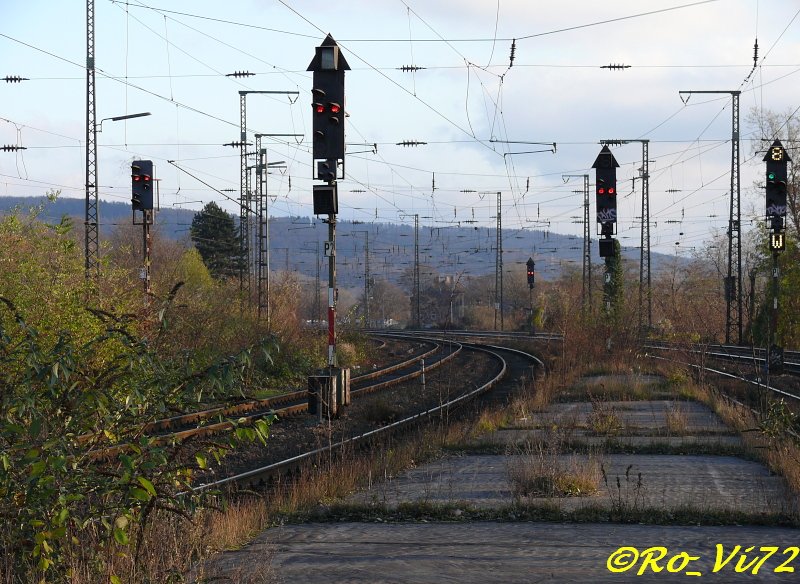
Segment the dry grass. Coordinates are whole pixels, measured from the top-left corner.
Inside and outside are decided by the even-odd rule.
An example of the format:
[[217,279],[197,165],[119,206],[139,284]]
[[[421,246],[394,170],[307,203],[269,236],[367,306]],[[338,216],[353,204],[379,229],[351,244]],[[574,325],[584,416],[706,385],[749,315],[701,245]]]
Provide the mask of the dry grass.
[[623,430],[624,426],[614,405],[604,399],[593,398],[591,402],[592,404],[592,409],[587,416],[586,421],[587,427],[589,431],[596,435],[605,436],[614,436],[618,434]]
[[533,412],[541,412],[564,393],[564,388],[574,384],[581,376],[584,370],[580,365],[569,368],[558,367],[552,370],[547,375],[528,382],[516,392],[509,409],[511,415],[514,419],[529,418]]
[[507,421],[507,414],[498,409],[491,409],[482,411],[475,423],[472,433],[477,436],[493,432],[504,426]]
[[665,425],[669,435],[686,435],[688,428],[688,417],[684,407],[680,402],[671,402],[665,411]]
[[[273,581],[275,574],[271,568],[252,573],[220,572],[220,565],[208,561],[218,551],[239,548],[285,515],[329,506],[335,500],[439,455],[443,448],[465,443],[477,434],[494,431],[510,422],[531,419],[553,401],[563,396],[567,387],[576,388],[576,381],[592,367],[574,359],[569,367],[560,364],[549,376],[525,383],[507,409],[495,408],[482,412],[476,420],[453,423],[427,429],[412,439],[405,437],[402,443],[388,443],[366,455],[345,452],[335,460],[327,460],[288,482],[280,483],[266,496],[244,493],[235,494],[230,505],[218,510],[207,509],[195,514],[192,522],[167,514],[157,516],[145,534],[140,565],[136,566],[110,549],[105,556],[109,572],[98,577],[93,567],[87,564],[79,549],[70,550],[74,559],[72,584],[106,584],[109,573],[118,572],[130,582],[182,582],[193,572],[196,581],[236,581],[248,584],[260,584]],[[507,467],[508,478],[516,498],[585,496],[597,492],[603,483],[617,503],[617,511],[623,514],[637,510],[643,488],[640,476],[604,477],[601,458],[597,453],[586,456],[561,454],[577,424],[574,417],[570,419],[544,420],[539,427],[544,430],[541,440],[518,451],[517,463]],[[726,423],[742,432],[747,444],[765,459],[770,468],[783,475],[795,493],[800,493],[800,448],[797,444],[770,442],[764,439],[753,416],[726,402],[707,387],[692,384],[684,373],[665,370],[669,385],[683,397],[697,399],[711,405]],[[606,394],[630,398],[650,389],[645,383],[639,388],[634,380],[634,388],[606,385],[603,399],[595,399],[587,424],[594,433],[612,436],[624,427]],[[686,413],[680,405],[675,405],[666,412],[666,426],[673,435],[686,432]],[[611,366],[603,365],[606,373],[632,373],[629,356],[612,359]],[[89,551],[94,544],[90,533],[80,533],[81,547]],[[20,580],[0,575],[2,584],[21,584]]]
[[[759,421],[753,412],[726,399],[710,386],[687,381],[681,390],[685,394],[707,405],[716,412],[725,423],[740,432],[746,449],[750,454],[764,462],[770,470],[784,477],[788,487],[796,496],[800,498],[800,444],[788,437],[768,439],[760,429]],[[795,506],[799,503],[795,501],[791,506]]]
[[507,467],[507,473],[513,495],[518,498],[529,497],[570,497],[591,495],[597,491],[601,480],[601,464],[596,456],[559,455],[556,448],[543,448],[541,445],[530,448],[511,460]]

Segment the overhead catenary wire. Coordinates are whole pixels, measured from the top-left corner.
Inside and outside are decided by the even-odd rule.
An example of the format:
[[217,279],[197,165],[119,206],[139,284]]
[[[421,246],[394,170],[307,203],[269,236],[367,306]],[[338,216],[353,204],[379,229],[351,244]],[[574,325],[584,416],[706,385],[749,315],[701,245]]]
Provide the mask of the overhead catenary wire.
[[[505,174],[498,175],[509,180],[509,182],[514,181],[518,181],[520,176],[526,176],[535,174],[536,173],[522,172],[517,172],[513,169],[507,169]],[[416,185],[417,190],[422,191],[423,189],[423,184],[421,180],[416,178],[409,174],[406,174],[406,178],[412,185]],[[444,173],[442,172],[438,164],[434,164],[432,169],[425,170],[425,172],[436,172],[438,175],[441,171],[443,177],[447,175],[446,168]],[[398,165],[397,165],[392,161],[390,156],[389,160],[384,159],[389,167],[399,170],[403,167]],[[496,99],[494,104],[498,106],[495,110],[497,119],[500,119],[499,113],[501,103],[500,99]],[[426,198],[422,197],[419,197],[414,200],[419,204],[424,204]],[[442,186],[437,186],[437,193],[444,193],[448,191]],[[364,176],[360,177],[362,184],[371,186],[370,180],[364,180]],[[299,148],[297,149],[293,149],[293,151],[299,155],[303,155],[304,150]],[[518,189],[518,185],[513,185],[509,184],[507,188],[511,188],[514,193],[514,189]],[[475,177],[488,176],[478,173],[473,173]],[[682,159],[676,164],[682,164],[689,157]],[[536,197],[537,191],[535,189],[531,194]],[[469,140],[465,140],[464,143],[468,143],[472,141],[471,137]],[[475,70],[471,66],[467,65],[467,70],[471,69]],[[382,196],[387,196],[390,200],[392,195],[387,195],[383,194]],[[489,102],[484,100],[486,105],[488,106]],[[550,173],[554,175],[561,171]],[[451,143],[459,143],[456,141],[451,141]],[[513,203],[515,204],[518,202],[514,199]],[[169,78],[176,77],[178,76],[174,75]],[[439,177],[437,177],[437,184],[439,181]],[[170,95],[170,99],[175,96]],[[176,105],[176,110],[180,107]],[[311,38],[317,38],[312,36],[310,34]],[[388,191],[380,191],[384,193]],[[395,208],[399,209],[402,207],[397,207]],[[464,175],[466,179],[467,175]],[[408,42],[408,39],[405,40]],[[213,76],[217,76],[216,74]],[[367,157],[363,157],[366,159]]]

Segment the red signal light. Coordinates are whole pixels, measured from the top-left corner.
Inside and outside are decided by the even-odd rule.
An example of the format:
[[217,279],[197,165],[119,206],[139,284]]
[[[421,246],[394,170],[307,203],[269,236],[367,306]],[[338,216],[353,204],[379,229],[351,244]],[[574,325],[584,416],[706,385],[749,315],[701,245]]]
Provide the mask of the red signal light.
[[133,175],[132,178],[134,182],[137,182],[141,180],[141,177],[138,175]]
[[151,179],[152,178],[148,175],[144,175],[143,178],[143,179],[145,182],[149,182]]
[[316,113],[324,113],[325,109],[324,105],[320,103],[314,103],[313,106]]
[[609,195],[613,195],[615,194],[615,190],[614,187],[609,187],[608,192]]
[[605,189],[601,187],[597,189],[597,193],[600,195],[606,194],[605,193]]
[[340,105],[336,103],[331,103],[330,106],[330,111],[335,114],[339,113],[341,109]]

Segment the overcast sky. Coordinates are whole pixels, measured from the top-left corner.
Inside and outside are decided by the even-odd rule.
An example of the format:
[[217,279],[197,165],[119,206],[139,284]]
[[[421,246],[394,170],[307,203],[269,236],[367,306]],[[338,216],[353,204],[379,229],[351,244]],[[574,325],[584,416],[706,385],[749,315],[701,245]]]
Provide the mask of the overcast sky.
[[[153,116],[122,122],[105,121],[97,140],[101,199],[129,201],[130,162],[141,157],[156,162],[162,207],[200,208],[212,199],[238,215],[237,206],[198,180],[220,189],[239,189],[239,151],[222,145],[239,139],[239,90],[300,92],[296,95],[249,95],[247,101],[249,141],[255,133],[297,135],[265,138],[270,162],[285,161],[287,168],[269,175],[272,214],[311,216],[311,74],[305,71],[326,32],[334,35],[352,69],[346,75],[347,144],[346,179],[339,184],[340,219],[407,223],[418,213],[424,225],[495,225],[497,191],[502,193],[503,226],[582,234],[582,179],[561,177],[588,173],[603,139],[649,139],[652,251],[686,253],[726,226],[730,201],[731,103],[730,94],[679,96],[679,90],[741,90],[742,211],[748,219],[763,213],[763,191],[754,186],[762,174],[761,136],[748,121],[752,109],[794,113],[800,105],[800,5],[794,0],[605,0],[385,0],[326,2],[315,0],[171,0],[96,0],[97,119],[149,110]],[[0,152],[0,195],[39,195],[56,188],[66,197],[85,197],[86,5],[78,0],[3,0],[0,4],[0,76],[19,75],[30,81],[0,84],[0,143],[26,146],[21,153]],[[619,163],[619,236],[624,245],[639,246],[641,194],[641,143],[612,148]],[[511,142],[556,143],[556,152],[520,153],[550,147]],[[225,76],[238,70],[256,74],[245,79]],[[427,142],[414,148],[396,145],[404,141]],[[758,59],[754,70],[754,42],[758,38]]]

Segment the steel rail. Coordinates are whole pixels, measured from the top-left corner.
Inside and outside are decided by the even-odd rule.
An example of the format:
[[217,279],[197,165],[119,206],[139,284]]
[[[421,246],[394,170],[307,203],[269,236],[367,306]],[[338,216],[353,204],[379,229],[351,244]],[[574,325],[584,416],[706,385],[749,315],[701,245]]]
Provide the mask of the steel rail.
[[537,363],[543,365],[542,361],[534,356],[518,350],[499,347],[488,348],[483,346],[465,343],[469,348],[487,353],[499,361],[501,365],[500,371],[491,379],[481,386],[435,407],[427,409],[387,425],[337,442],[333,444],[294,456],[284,460],[218,480],[193,487],[192,491],[196,493],[211,489],[216,489],[234,483],[251,482],[312,460],[321,455],[346,446],[359,443],[397,431],[403,428],[428,419],[437,414],[458,406],[487,392],[503,379],[507,373],[508,367],[506,360],[497,353],[497,349],[512,352],[521,356],[525,356]]
[[[722,376],[731,378],[774,391],[777,393],[796,399],[800,399],[796,396],[783,391],[777,388],[773,388],[763,383],[750,380],[744,377],[721,370],[686,362],[653,355],[646,355],[647,357],[672,363],[677,363]],[[761,412],[726,394],[721,393],[722,397],[728,401],[735,404],[740,407],[749,411],[757,417],[762,416]],[[800,439],[800,435],[790,429],[786,432],[796,439]]]
[[[739,375],[705,366],[701,368],[715,374],[740,380],[752,385],[765,388],[767,390],[794,400],[800,401],[800,396],[769,385],[761,380],[755,381]],[[652,358],[660,359],[691,366],[698,368],[702,366],[681,361],[667,359],[653,355],[646,355]],[[683,349],[651,345],[645,347],[650,349],[679,351]],[[712,353],[704,352],[703,355],[715,355]]]
[[[153,421],[144,425],[141,430],[145,434],[151,434],[160,430],[167,430],[176,426],[191,424],[220,415],[225,416],[234,416],[249,412],[257,409],[261,410],[304,399],[307,395],[306,390],[298,390],[262,399],[252,400],[231,406],[221,406],[198,411]],[[391,373],[408,366],[435,353],[439,350],[438,340],[425,342],[433,344],[432,348],[422,354],[378,370],[351,378],[351,383],[357,383]],[[85,443],[101,437],[100,435],[86,435],[78,438],[78,443]]]
[[[236,422],[227,420],[207,425],[161,435],[156,437],[155,444],[165,444],[171,441],[183,441],[191,437],[204,437],[232,429],[238,424],[248,424],[259,419],[272,415],[290,416],[299,414],[307,410],[307,391],[302,390],[255,402],[251,402],[230,408],[221,407],[176,417],[171,419],[186,424],[204,420],[216,415],[226,415],[230,416],[248,412],[258,408],[257,412],[241,416]],[[363,388],[351,390],[351,395],[355,395],[371,393],[420,376],[422,371],[418,370],[390,380],[371,384]],[[380,370],[381,375],[390,374],[404,367],[410,366],[423,358],[441,350],[440,340],[422,339],[434,343],[434,348],[419,356]],[[123,452],[131,446],[126,443],[93,450],[86,453],[93,459],[107,459]],[[455,349],[430,364],[429,369],[435,369],[452,359],[463,349],[460,343],[450,342],[451,347],[455,345]],[[364,376],[355,377],[355,381],[372,379],[377,376],[373,372]],[[271,406],[292,401],[302,402],[275,409]],[[165,429],[169,426],[156,424],[155,429]]]

